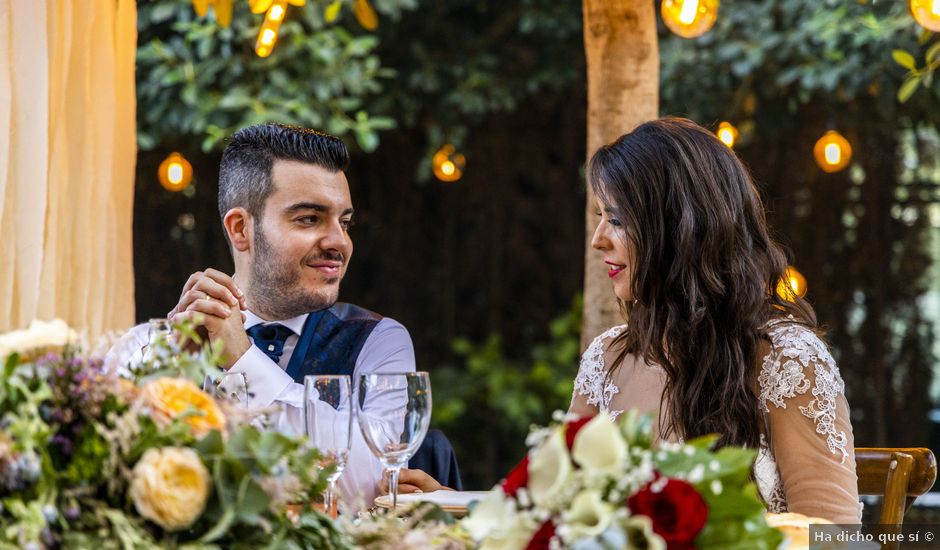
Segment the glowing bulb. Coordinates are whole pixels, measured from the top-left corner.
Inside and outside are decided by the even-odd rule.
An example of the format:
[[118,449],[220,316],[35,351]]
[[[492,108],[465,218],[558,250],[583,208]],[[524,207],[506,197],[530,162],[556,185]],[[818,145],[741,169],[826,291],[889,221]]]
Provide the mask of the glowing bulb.
[[852,153],[852,149],[849,143],[840,133],[830,130],[817,141],[814,147],[814,156],[817,163],[823,171],[831,173],[841,171],[847,167],[851,159]]
[[168,171],[168,178],[169,182],[175,186],[180,184],[183,179],[183,167],[179,162],[174,162],[169,166]]
[[161,184],[165,189],[175,192],[185,189],[190,183],[192,179],[192,166],[184,156],[177,152],[173,152],[165,158],[158,168],[158,178]]
[[716,133],[720,141],[722,141],[727,147],[732,148],[736,142],[740,132],[733,125],[726,121],[719,123],[719,127]]
[[262,45],[268,46],[272,45],[276,37],[276,33],[270,29],[266,29],[262,32],[260,40]]
[[465,157],[461,154],[457,152],[455,147],[451,144],[446,144],[441,149],[436,152],[432,158],[432,167],[435,177],[441,181],[450,183],[459,180],[462,176],[466,161]]
[[686,0],[683,4],[680,12],[679,19],[680,22],[686,25],[690,25],[693,23],[698,11],[698,0]]
[[838,145],[834,143],[830,143],[825,146],[825,162],[831,165],[836,165],[840,163],[841,157],[841,151]]
[[926,29],[933,32],[940,32],[940,0],[911,0],[909,5],[912,16],[919,24]]
[[720,0],[662,0],[661,9],[661,14],[666,25],[673,33],[685,38],[692,38],[700,36],[712,28],[717,18],[717,12]]
[[784,277],[779,281],[776,291],[779,297],[788,301],[795,301],[797,296],[801,298],[805,296],[808,290],[807,282],[804,276],[792,266],[787,266]]
[[278,21],[282,20],[285,14],[285,10],[283,6],[279,5],[275,5],[271,7],[267,17],[274,21]]

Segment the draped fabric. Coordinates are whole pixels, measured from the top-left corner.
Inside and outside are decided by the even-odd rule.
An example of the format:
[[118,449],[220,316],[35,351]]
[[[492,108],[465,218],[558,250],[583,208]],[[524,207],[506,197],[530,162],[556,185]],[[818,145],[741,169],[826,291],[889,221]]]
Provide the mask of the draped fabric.
[[137,36],[135,0],[0,0],[0,331],[26,326],[33,319],[63,318],[73,327],[86,329],[90,336],[131,325],[135,321],[132,254],[132,218],[136,152],[134,74]]

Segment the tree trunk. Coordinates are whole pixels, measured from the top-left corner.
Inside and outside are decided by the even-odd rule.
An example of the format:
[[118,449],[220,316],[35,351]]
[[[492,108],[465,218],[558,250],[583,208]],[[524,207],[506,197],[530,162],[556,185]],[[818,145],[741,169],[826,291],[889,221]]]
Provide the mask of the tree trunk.
[[[647,0],[583,0],[584,26],[584,41],[587,64],[588,95],[587,144],[588,157],[601,146],[628,132],[640,124],[658,117],[659,61],[654,3]],[[608,327],[618,323],[618,308],[608,280],[602,254],[589,246],[596,223],[594,198],[588,186],[586,212],[586,237],[584,299],[584,313],[582,325],[582,350],[595,337]]]

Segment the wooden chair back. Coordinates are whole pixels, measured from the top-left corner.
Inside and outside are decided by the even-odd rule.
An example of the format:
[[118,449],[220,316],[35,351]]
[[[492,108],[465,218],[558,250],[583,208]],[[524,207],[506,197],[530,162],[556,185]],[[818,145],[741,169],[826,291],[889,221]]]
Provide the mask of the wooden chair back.
[[883,496],[879,523],[894,526],[899,529],[903,522],[905,513],[909,510],[914,500],[931,489],[937,477],[937,460],[930,449],[922,448],[855,448],[855,455],[859,495]]

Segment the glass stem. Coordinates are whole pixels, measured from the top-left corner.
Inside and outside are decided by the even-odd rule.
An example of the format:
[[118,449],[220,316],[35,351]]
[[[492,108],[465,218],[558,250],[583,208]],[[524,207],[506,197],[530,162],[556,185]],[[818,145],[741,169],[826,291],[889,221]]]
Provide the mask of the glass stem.
[[393,467],[389,469],[389,493],[391,497],[392,508],[390,509],[394,512],[397,507],[398,483],[400,467]]
[[324,503],[327,514],[330,518],[335,520],[338,515],[338,511],[336,495],[336,482],[332,479],[328,481],[328,485],[324,497]]

